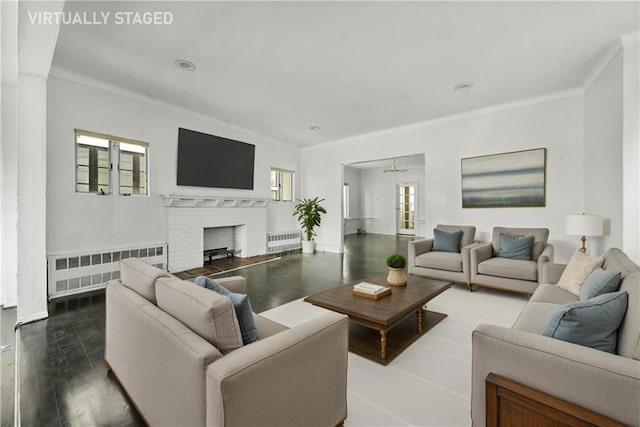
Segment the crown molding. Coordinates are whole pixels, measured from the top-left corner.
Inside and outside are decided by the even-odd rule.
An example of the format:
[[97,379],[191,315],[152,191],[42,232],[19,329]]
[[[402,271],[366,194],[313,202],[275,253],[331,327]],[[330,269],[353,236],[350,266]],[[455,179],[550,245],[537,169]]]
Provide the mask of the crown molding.
[[56,66],[52,66],[49,76],[75,84],[103,91],[108,93],[169,111],[175,113],[187,115],[224,127],[253,136],[290,149],[298,149],[298,147],[235,124],[200,112],[165,101],[160,100],[101,80],[96,79],[65,69]]
[[640,31],[636,30],[631,32],[626,33],[619,36],[622,46],[625,47],[640,43]]
[[311,150],[315,148],[348,142],[354,142],[375,137],[391,135],[398,132],[402,132],[429,127],[445,123],[453,122],[501,112],[511,110],[527,107],[543,103],[562,99],[566,99],[584,95],[584,90],[580,87],[550,93],[543,95],[481,108],[451,115],[427,120],[400,126],[329,141],[311,146],[301,148],[301,151]]

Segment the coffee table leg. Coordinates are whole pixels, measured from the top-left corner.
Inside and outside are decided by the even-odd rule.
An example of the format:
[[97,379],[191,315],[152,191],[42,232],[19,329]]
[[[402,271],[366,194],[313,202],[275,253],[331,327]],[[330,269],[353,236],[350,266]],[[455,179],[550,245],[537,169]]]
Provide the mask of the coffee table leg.
[[422,333],[423,331],[423,312],[422,308],[421,308],[416,311],[417,319],[417,329],[418,333]]
[[380,341],[381,357],[382,361],[386,361],[386,344],[387,340],[386,335],[386,331],[382,330],[380,332]]

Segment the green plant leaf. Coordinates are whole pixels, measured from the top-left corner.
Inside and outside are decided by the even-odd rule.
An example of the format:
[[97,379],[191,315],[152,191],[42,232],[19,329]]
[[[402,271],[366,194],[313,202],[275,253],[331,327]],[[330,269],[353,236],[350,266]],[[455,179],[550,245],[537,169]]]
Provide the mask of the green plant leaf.
[[297,199],[297,203],[294,207],[293,215],[297,217],[298,222],[299,222],[307,240],[310,241],[316,235],[315,228],[321,225],[321,214],[326,214],[326,210],[319,203],[325,200],[316,197],[312,199]]

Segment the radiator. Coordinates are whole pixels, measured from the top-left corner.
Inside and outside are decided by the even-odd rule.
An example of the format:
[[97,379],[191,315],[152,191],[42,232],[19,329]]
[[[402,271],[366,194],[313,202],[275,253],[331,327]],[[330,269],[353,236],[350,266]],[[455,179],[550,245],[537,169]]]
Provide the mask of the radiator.
[[296,230],[296,231],[279,232],[267,233],[267,253],[270,254],[280,253],[295,252],[301,249],[301,238],[300,231]]
[[120,279],[119,260],[133,257],[139,258],[143,261],[166,271],[167,261],[167,244],[162,244],[105,250],[88,251],[80,253],[53,255],[48,255],[48,295],[50,299],[92,290],[103,288],[109,280]]

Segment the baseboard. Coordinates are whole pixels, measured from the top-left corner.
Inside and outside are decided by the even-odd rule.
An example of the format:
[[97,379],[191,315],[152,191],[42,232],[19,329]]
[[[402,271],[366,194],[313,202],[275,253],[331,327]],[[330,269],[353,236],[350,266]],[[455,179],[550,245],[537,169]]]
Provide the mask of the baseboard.
[[25,317],[19,317],[17,320],[20,325],[22,325],[36,321],[42,320],[48,318],[48,312],[46,311],[42,311],[44,312],[35,313]]
[[316,243],[316,251],[323,252],[337,253],[341,253],[340,249],[338,246],[319,244],[321,243]]

